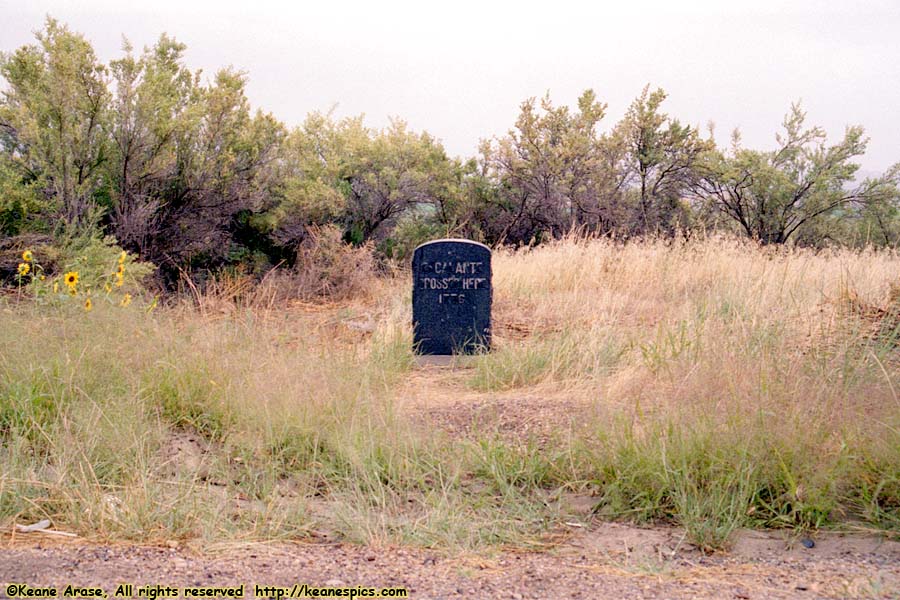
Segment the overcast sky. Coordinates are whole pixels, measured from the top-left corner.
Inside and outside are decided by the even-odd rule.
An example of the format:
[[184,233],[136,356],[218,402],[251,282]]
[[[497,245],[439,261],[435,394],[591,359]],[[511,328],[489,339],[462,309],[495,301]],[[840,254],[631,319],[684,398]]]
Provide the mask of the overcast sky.
[[365,113],[368,125],[380,127],[395,115],[441,139],[451,155],[472,156],[480,138],[501,134],[512,126],[522,100],[549,92],[555,103],[572,104],[583,89],[592,87],[609,107],[605,127],[615,122],[646,83],[667,90],[666,112],[701,128],[713,120],[720,143],[727,143],[732,128],[740,127],[746,147],[769,148],[791,102],[802,98],[809,122],[823,126],[835,142],[848,124],[863,124],[871,140],[862,168],[878,172],[900,160],[900,1],[843,2],[775,0],[678,2],[623,0],[610,7],[606,3],[547,0],[539,3],[474,1],[347,2],[332,0],[281,2],[262,0],[155,0],[133,3],[117,0],[48,1],[0,0],[0,50],[8,51],[30,42],[47,13],[87,36],[104,62],[120,55],[123,35],[137,48],[153,44],[162,31],[187,44],[187,65],[210,74],[227,64],[248,72],[250,101],[293,127],[310,111],[337,107],[337,116]]

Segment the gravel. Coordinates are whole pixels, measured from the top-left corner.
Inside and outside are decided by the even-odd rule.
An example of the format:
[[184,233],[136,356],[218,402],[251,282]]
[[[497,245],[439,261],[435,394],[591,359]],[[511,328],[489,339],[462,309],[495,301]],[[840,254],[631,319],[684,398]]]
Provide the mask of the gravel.
[[516,600],[554,598],[884,598],[900,596],[900,543],[859,536],[830,536],[809,549],[771,534],[751,532],[731,552],[708,556],[676,542],[681,538],[677,530],[639,528],[610,523],[596,525],[543,552],[499,551],[475,554],[448,554],[418,548],[357,546],[341,544],[248,544],[204,549],[173,544],[160,547],[91,544],[17,537],[15,544],[0,551],[0,597],[10,582],[21,582],[33,586],[101,586],[111,596],[117,584],[184,586],[246,585],[248,597],[253,597],[253,585],[367,586],[408,588],[410,598],[507,598]]

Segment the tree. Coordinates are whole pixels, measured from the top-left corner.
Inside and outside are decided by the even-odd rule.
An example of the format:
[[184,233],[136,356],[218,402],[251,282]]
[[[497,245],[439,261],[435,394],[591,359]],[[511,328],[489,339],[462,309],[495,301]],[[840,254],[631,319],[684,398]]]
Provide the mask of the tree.
[[616,125],[607,142],[613,159],[618,158],[619,162],[609,167],[621,173],[622,186],[618,190],[627,190],[633,213],[625,227],[630,233],[645,233],[672,230],[680,208],[680,201],[686,197],[697,175],[697,166],[702,156],[714,147],[712,141],[700,139],[698,129],[683,125],[659,110],[667,95],[661,88],[650,93],[647,85],[639,97],[632,103],[622,121]]
[[341,169],[341,179],[346,185],[348,238],[355,243],[382,238],[389,234],[385,227],[395,224],[398,217],[406,211],[425,206],[441,207],[454,192],[456,162],[448,157],[442,145],[426,132],[418,133],[410,131],[405,121],[394,119],[387,128],[367,136],[354,136],[347,146]]
[[285,133],[283,125],[269,114],[258,111],[252,116],[245,92],[246,76],[227,68],[218,72],[212,83],[196,89],[186,113],[184,124],[176,130],[175,153],[176,167],[157,212],[158,228],[148,250],[150,258],[159,263],[177,264],[192,263],[209,267],[224,264],[231,253],[241,250],[232,246],[238,233],[249,234],[251,216],[269,209],[273,189],[277,184],[277,166]]
[[768,152],[749,150],[741,147],[739,133],[735,133],[730,153],[710,152],[705,157],[701,175],[692,186],[695,196],[732,220],[748,236],[765,244],[784,244],[800,230],[853,205],[860,206],[885,200],[891,195],[892,177],[866,180],[858,185],[853,182],[859,165],[851,161],[865,152],[867,141],[861,126],[848,127],[842,140],[834,145],[827,145],[825,132],[819,127],[805,128],[805,112],[795,103],[783,121],[783,133],[775,135],[779,148]]
[[305,238],[311,227],[319,225],[340,223],[347,211],[347,200],[342,190],[341,169],[342,158],[351,139],[368,136],[360,117],[336,122],[329,113],[310,113],[302,125],[289,133],[283,146],[278,183],[273,190],[276,198],[272,208],[258,220],[261,228],[268,232],[280,247],[295,249]]
[[110,157],[107,163],[107,174],[111,202],[110,227],[120,243],[144,255],[159,232],[161,209],[177,175],[178,167],[178,146],[192,126],[198,100],[199,73],[193,74],[181,63],[185,46],[163,34],[153,49],[145,49],[140,57],[133,56],[129,43],[125,42],[126,56],[111,63],[110,68],[116,92],[111,101],[110,134]]
[[4,152],[25,181],[38,182],[47,197],[55,197],[65,222],[81,224],[96,203],[96,193],[103,187],[102,168],[109,156],[105,134],[109,94],[106,84],[106,69],[98,62],[91,46],[80,34],[72,33],[67,27],[48,17],[43,32],[37,34],[38,45],[25,46],[10,54],[0,55],[0,72],[7,83],[0,106],[0,125]]
[[893,166],[879,178],[880,184],[877,195],[861,205],[856,216],[857,228],[857,243],[879,247],[900,247],[900,162]]
[[404,121],[393,120],[387,128],[377,131],[367,128],[361,116],[334,121],[330,114],[313,113],[287,137],[281,164],[281,180],[276,192],[277,202],[264,218],[264,225],[281,245],[295,247],[303,240],[311,226],[332,223],[341,227],[347,240],[359,245],[371,239],[381,241],[388,238],[398,220],[406,213],[425,211],[430,219],[437,220],[451,214],[453,202],[458,192],[459,163],[447,157],[442,145],[428,134],[411,132]]
[[586,90],[578,100],[578,112],[571,112],[567,106],[554,107],[547,94],[538,105],[534,97],[522,103],[515,127],[495,142],[483,142],[481,148],[483,171],[497,186],[496,222],[485,223],[486,229],[495,229],[489,236],[496,240],[527,242],[547,234],[553,236],[559,235],[577,225],[598,223],[602,210],[599,204],[602,173],[598,168],[600,140],[597,125],[605,113],[606,105],[598,102],[593,90]]
[[19,170],[14,166],[6,155],[0,153],[0,238],[7,236],[13,236],[30,230],[45,229],[45,225],[36,223],[42,213],[49,212],[50,202],[44,198],[37,186],[35,181],[27,181]]
[[253,251],[246,246],[264,245],[253,218],[271,208],[271,200],[280,181],[279,165],[285,132],[283,126],[270,115],[258,112],[253,116],[245,93],[246,75],[229,69],[220,70],[209,84],[201,82],[199,72],[193,73],[182,64],[185,46],[163,35],[152,49],[145,49],[141,57],[135,57],[126,41],[126,56],[110,65],[116,88],[110,125],[110,158],[107,173],[111,206],[109,225],[120,241],[145,258],[167,266],[167,274],[173,275],[177,267],[189,264],[204,267],[220,265]]

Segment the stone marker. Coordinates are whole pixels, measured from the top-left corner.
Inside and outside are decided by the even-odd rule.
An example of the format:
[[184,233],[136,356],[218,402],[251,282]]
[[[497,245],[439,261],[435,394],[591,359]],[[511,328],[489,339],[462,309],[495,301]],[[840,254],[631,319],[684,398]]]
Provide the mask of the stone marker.
[[412,262],[413,282],[413,315],[414,347],[419,355],[472,354],[479,350],[490,348],[492,291],[491,282],[491,250],[483,244],[464,239],[443,239],[425,243],[415,249]]

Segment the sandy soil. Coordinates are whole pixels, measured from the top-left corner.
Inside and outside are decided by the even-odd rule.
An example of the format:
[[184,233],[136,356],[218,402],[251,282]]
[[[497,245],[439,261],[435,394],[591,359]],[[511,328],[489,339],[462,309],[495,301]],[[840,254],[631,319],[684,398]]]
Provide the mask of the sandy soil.
[[451,555],[419,549],[362,547],[336,544],[268,544],[212,547],[156,547],[92,545],[77,541],[61,542],[42,534],[18,535],[0,551],[0,596],[6,597],[6,583],[15,582],[58,587],[61,593],[65,585],[100,586],[111,596],[117,584],[184,586],[245,585],[247,597],[254,597],[253,585],[277,585],[406,587],[411,598],[810,598],[900,598],[900,543],[859,535],[821,534],[813,549],[775,534],[750,532],[740,535],[731,553],[705,556],[684,543],[679,530],[657,528],[645,529],[611,523],[599,523],[589,529],[575,528],[556,544],[537,552],[506,551],[483,555]]

